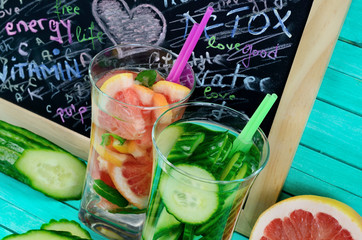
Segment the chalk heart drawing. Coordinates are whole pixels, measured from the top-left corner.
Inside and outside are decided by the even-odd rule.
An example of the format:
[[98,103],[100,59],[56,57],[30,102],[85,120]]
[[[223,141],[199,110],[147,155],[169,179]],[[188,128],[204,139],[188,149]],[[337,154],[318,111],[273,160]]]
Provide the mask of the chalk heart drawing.
[[164,41],[166,33],[166,28],[167,26],[166,21],[162,13],[155,7],[149,4],[142,4],[132,9],[130,9],[127,3],[123,0],[93,0],[92,7],[92,13],[97,23],[103,31],[114,44],[129,43],[138,43],[159,45]]

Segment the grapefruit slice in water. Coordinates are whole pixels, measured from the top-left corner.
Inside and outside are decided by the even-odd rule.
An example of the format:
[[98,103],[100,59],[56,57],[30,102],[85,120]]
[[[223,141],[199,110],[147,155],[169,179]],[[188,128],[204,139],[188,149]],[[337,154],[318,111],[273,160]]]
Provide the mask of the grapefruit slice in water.
[[109,78],[104,82],[100,89],[116,100],[109,99],[105,97],[100,98],[98,115],[95,120],[105,129],[110,132],[129,140],[135,140],[141,138],[145,131],[145,120],[143,119],[142,108],[136,106],[142,106],[142,102],[134,88],[133,74],[129,73],[120,73]]
[[139,158],[135,158],[127,160],[121,167],[112,164],[108,164],[108,171],[113,182],[119,192],[133,205],[140,209],[146,208],[150,188],[152,173],[152,161],[151,157],[146,156]]
[[362,217],[348,205],[333,199],[324,197],[309,195],[302,195],[286,199],[275,204],[261,214],[253,228],[251,233],[250,240],[362,240]]

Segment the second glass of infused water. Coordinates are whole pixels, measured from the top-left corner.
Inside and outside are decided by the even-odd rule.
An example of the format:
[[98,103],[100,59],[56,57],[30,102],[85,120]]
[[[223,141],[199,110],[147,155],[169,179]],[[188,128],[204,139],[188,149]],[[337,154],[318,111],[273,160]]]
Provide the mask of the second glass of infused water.
[[171,240],[194,240],[205,239],[230,240],[232,236],[238,216],[249,189],[256,177],[264,167],[269,157],[269,142],[260,128],[253,135],[249,150],[234,149],[235,140],[246,124],[248,119],[244,114],[222,105],[207,103],[192,102],[179,105],[169,110],[174,114],[180,113],[175,122],[164,125],[164,118],[168,118],[168,110],[155,123],[152,137],[155,150],[154,174],[150,199],[150,203],[142,236],[144,240],[166,239]]

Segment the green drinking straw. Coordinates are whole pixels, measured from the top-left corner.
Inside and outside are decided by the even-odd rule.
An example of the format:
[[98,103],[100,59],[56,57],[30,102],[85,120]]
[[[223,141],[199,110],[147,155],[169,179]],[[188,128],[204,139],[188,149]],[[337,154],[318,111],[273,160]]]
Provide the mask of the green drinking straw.
[[277,98],[277,94],[267,94],[261,103],[248,122],[236,139],[234,140],[232,149],[230,153],[232,154],[236,152],[237,151],[241,151],[245,153],[249,151],[253,143],[252,138],[267,114],[273,105]]

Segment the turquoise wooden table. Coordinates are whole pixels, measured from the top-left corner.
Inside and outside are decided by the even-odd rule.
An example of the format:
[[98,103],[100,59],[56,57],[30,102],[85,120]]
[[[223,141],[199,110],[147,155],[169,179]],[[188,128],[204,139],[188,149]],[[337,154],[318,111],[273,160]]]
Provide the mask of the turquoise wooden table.
[[[296,195],[307,194],[312,194],[330,197],[341,201],[349,205],[362,215],[362,124],[362,23],[359,16],[362,11],[362,0],[353,0],[338,41],[334,51],[301,141],[281,194],[280,199]],[[61,202],[53,200],[15,180],[5,175],[0,173],[0,238],[13,233],[22,233],[32,229],[37,229],[44,223],[52,219],[68,218],[78,221],[77,212],[81,201],[71,201]],[[235,233],[232,240],[244,240],[248,238]],[[97,236],[93,235],[94,239],[103,239]]]

